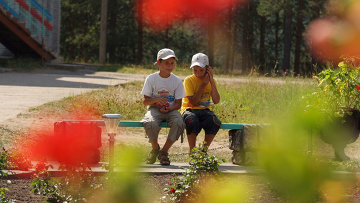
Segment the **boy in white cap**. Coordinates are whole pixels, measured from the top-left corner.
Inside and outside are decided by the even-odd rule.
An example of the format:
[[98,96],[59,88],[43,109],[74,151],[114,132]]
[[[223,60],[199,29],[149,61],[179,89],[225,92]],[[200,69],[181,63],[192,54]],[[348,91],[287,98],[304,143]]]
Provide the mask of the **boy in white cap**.
[[193,69],[193,75],[186,77],[184,81],[186,96],[183,100],[181,110],[182,116],[186,125],[186,129],[190,152],[190,154],[196,143],[196,137],[203,128],[205,132],[204,146],[205,144],[206,150],[210,145],[218,131],[221,125],[221,121],[217,117],[212,110],[211,99],[213,104],[216,104],[220,102],[220,96],[217,89],[216,83],[213,77],[213,69],[209,65],[208,56],[202,53],[197,53],[192,57],[191,66],[189,67]]
[[[172,73],[175,67],[175,64],[177,59],[173,50],[165,48],[160,50],[157,55],[157,60],[155,64],[159,66],[159,71],[149,75],[146,79],[141,94],[144,94],[144,99],[143,104],[149,107],[142,121],[146,133],[152,146],[152,150],[149,155],[146,162],[149,164],[155,163],[157,157],[160,161],[160,165],[170,165],[170,161],[168,157],[168,150],[184,131],[185,125],[179,112],[182,102],[182,98],[186,96],[181,79]],[[163,121],[167,121],[170,128],[167,140],[161,149],[158,143],[158,136],[161,128],[159,124]]]

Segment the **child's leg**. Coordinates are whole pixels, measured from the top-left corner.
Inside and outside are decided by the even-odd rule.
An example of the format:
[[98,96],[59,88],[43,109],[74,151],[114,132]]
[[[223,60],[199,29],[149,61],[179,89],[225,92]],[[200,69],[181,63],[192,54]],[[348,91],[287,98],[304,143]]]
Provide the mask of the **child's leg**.
[[166,119],[165,120],[167,121],[170,128],[169,132],[168,137],[161,151],[165,152],[169,152],[168,151],[173,144],[180,136],[183,132],[185,127],[185,125],[179,112],[177,111],[172,111],[165,114],[164,114]]
[[194,133],[190,134],[187,135],[187,137],[189,146],[190,154],[192,150],[196,145],[196,139],[197,135]]
[[211,144],[215,136],[215,134],[206,134],[204,140],[204,144],[206,147],[206,151],[208,148]]
[[177,111],[171,111],[166,114],[166,121],[167,121],[170,128],[168,136],[169,141],[174,142],[182,135],[184,131],[185,125],[181,116],[179,112]]
[[221,124],[221,122],[213,112],[207,109],[203,110],[202,109],[202,113],[200,115],[200,121],[201,119],[200,126],[204,129],[205,133],[204,144],[206,147],[206,149],[210,146],[215,136],[220,128]]
[[157,107],[150,107],[144,117],[141,122],[143,123],[145,131],[146,134],[149,139],[149,141],[151,144],[153,149],[159,149],[158,138],[159,133],[161,129],[160,126],[161,121],[162,123],[163,117],[162,119],[162,114]]
[[167,139],[162,149],[161,150],[161,151],[165,152],[169,152],[168,151],[173,144],[174,142],[169,139]]
[[186,126],[187,139],[188,139],[190,154],[192,150],[196,145],[196,138],[201,129],[198,116],[193,112],[197,112],[197,110],[191,110],[189,109],[185,111],[182,116],[185,124]]

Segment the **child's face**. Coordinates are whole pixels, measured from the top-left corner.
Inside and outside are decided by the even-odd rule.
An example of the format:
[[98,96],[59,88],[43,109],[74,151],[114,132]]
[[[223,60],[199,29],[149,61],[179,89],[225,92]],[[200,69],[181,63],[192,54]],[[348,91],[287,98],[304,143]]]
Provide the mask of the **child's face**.
[[160,71],[161,72],[167,73],[170,74],[173,70],[175,67],[175,58],[170,58],[168,59],[159,61],[158,64]]
[[192,67],[194,75],[199,78],[203,78],[205,76],[206,72],[206,68],[203,68],[199,66],[196,66]]

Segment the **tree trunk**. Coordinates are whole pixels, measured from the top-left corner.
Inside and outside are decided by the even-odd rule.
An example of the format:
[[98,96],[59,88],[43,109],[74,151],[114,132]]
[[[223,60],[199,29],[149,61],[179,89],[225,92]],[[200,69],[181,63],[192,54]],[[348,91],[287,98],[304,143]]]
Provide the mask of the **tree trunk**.
[[247,4],[245,4],[243,10],[243,15],[242,13],[243,21],[243,29],[242,48],[242,69],[243,73],[248,73],[249,63],[249,54],[248,56],[249,48],[249,42],[248,44],[249,36],[249,32],[248,13],[248,9],[249,5]]
[[228,13],[228,17],[227,15],[228,20],[227,35],[226,50],[225,67],[226,72],[229,72],[231,64],[231,58],[232,50],[233,38],[232,19],[233,15],[232,14],[232,7],[230,7]]
[[251,71],[252,67],[253,69],[254,63],[253,59],[254,53],[253,47],[254,41],[254,17],[251,19],[252,15],[253,16],[257,15],[256,9],[255,12],[256,14],[253,13],[254,6],[253,3],[255,1],[249,1],[248,8],[247,16],[248,20],[248,41],[248,70]]
[[[314,67],[318,65],[318,60],[315,58],[317,57],[311,56],[311,65],[307,70],[307,74],[314,75],[312,74],[317,74],[318,70],[315,70]],[[320,3],[317,4],[319,5],[317,5],[313,8],[312,9],[314,10],[314,14],[313,19],[315,19],[319,17],[320,15]]]
[[299,73],[300,75],[300,66],[301,60],[300,62],[301,52],[301,47],[302,43],[304,26],[303,23],[303,18],[304,2],[305,4],[304,0],[298,0],[297,18],[296,33],[295,55],[294,64],[294,74],[296,77]]
[[100,34],[99,53],[99,63],[104,64],[105,64],[106,60],[106,42],[107,24],[107,20],[108,0],[102,0],[101,9],[101,17]]
[[116,41],[117,31],[117,16],[118,10],[113,8],[117,8],[118,6],[117,1],[111,1],[109,5],[109,25],[108,29],[109,37],[107,45],[109,54],[109,61],[112,62],[117,62],[116,51],[115,52],[116,48],[117,44],[115,44],[111,43]]
[[138,0],[138,6],[137,4],[138,13],[137,11],[138,17],[137,21],[138,25],[138,29],[137,44],[137,62],[138,64],[142,64],[143,56],[143,5],[143,0]]
[[259,52],[260,70],[261,73],[264,73],[265,69],[265,31],[266,17],[262,16],[261,15],[260,28],[260,37]]
[[214,37],[215,39],[214,32],[214,26],[210,21],[208,24],[208,52],[209,62],[211,66],[214,66]]
[[277,13],[276,12],[275,28],[275,59],[277,63],[279,60],[279,53],[278,55],[279,51],[278,53],[279,47],[279,23],[280,25],[279,14]]
[[283,71],[285,72],[290,70],[290,65],[291,47],[291,34],[292,16],[292,3],[287,3],[287,6],[285,7],[284,24],[284,42],[283,65]]

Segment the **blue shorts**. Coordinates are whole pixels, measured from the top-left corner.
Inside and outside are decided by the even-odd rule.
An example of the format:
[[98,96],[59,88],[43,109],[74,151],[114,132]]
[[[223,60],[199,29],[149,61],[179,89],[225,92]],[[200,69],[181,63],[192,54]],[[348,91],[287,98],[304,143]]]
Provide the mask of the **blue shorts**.
[[188,109],[184,111],[182,115],[184,122],[186,126],[186,132],[189,136],[189,134],[194,134],[198,135],[200,133],[201,129],[204,129],[205,133],[205,135],[210,134],[216,135],[221,125],[221,122],[214,113],[214,112],[208,109]]

